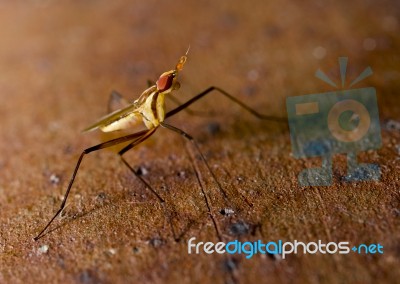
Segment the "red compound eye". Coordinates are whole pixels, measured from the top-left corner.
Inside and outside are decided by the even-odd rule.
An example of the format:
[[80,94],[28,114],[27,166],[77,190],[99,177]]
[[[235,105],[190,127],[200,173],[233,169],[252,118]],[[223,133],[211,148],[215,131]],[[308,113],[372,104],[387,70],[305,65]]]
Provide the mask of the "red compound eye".
[[165,91],[172,87],[173,79],[174,76],[172,74],[168,74],[166,75],[161,75],[157,82],[156,81],[157,89],[160,91]]

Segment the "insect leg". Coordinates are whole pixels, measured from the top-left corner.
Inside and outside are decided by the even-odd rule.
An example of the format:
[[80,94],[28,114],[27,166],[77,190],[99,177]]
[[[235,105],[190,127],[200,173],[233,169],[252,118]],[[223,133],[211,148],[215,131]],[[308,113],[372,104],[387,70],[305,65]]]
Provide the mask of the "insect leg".
[[[192,136],[191,136],[182,130],[166,123],[161,121],[160,125],[166,128],[179,134],[194,144],[203,161],[208,169],[217,185],[223,196],[225,201],[227,202],[229,206],[233,207],[221,185],[216,178],[207,161],[204,156],[200,150],[198,145]],[[218,237],[219,241],[223,241],[223,239],[217,224],[217,222],[211,210],[210,204],[208,200],[204,190],[201,184],[199,176],[197,171],[195,169],[196,176],[200,184],[203,195],[212,221]],[[236,268],[232,268],[234,269],[228,271],[234,283],[236,283],[236,277],[233,270]],[[233,262],[233,259],[231,255],[226,256],[226,261]],[[198,99],[202,97],[200,96]]]
[[[214,114],[209,112],[194,111],[188,108],[186,108],[185,111],[190,115],[205,116],[209,116]],[[178,106],[182,104],[181,101],[176,98],[171,92],[165,97],[169,99]],[[147,80],[147,86],[150,87],[156,84],[156,83],[151,80]]]
[[165,202],[163,198],[149,185],[147,181],[142,178],[137,172],[137,171],[133,169],[123,156],[125,153],[139,144],[147,139],[155,132],[156,128],[154,128],[147,133],[141,137],[140,137],[119,151],[118,154],[123,162],[130,170],[136,177],[144,183],[147,188],[149,188],[152,193],[156,196],[159,201],[159,202],[163,203]]
[[192,136],[191,136],[182,130],[166,123],[161,121],[160,125],[166,128],[179,134],[190,141],[192,143],[193,143],[201,158],[205,164],[212,177],[216,183],[226,202],[230,203],[230,202],[226,193],[219,182],[218,181],[215,175],[211,169],[207,161],[201,151],[197,143]]
[[[233,207],[225,191],[220,184],[217,179],[215,175],[201,151],[199,147],[194,138],[182,130],[166,123],[162,122],[160,125],[182,136],[194,144],[195,147],[201,158],[206,166],[223,197],[228,206]],[[196,176],[199,182],[201,189],[202,193],[204,196],[205,202],[208,210],[219,240],[222,241],[222,237],[213,213],[212,214],[210,203],[205,192],[202,184],[201,183],[199,175],[196,169],[195,170]]]
[[81,154],[76,165],[72,176],[60,207],[59,209],[48,223],[44,228],[34,239],[35,241],[42,237],[44,233],[53,221],[61,212],[65,206],[67,199],[75,179],[77,173],[84,156],[92,152],[99,150],[116,145],[122,143],[134,140],[146,135],[153,130],[144,130],[139,132],[122,137],[117,138],[85,149]]
[[170,214],[169,214],[165,205],[165,201],[153,188],[133,167],[129,164],[123,156],[125,153],[134,147],[148,138],[153,134],[153,132],[149,133],[149,134],[139,138],[131,143],[120,150],[118,154],[120,155],[122,161],[135,176],[154,194],[160,203],[163,208],[165,216],[168,216],[168,222],[171,228],[172,233],[175,240],[175,241],[179,241],[180,237],[177,237],[173,226],[172,223]]
[[188,107],[192,104],[200,99],[214,90],[223,95],[240,106],[245,109],[252,114],[260,119],[268,120],[272,121],[281,122],[287,122],[286,118],[267,115],[261,114],[256,111],[244,103],[228,93],[219,87],[211,86],[183,104],[172,110],[168,112],[165,116],[165,118],[171,117],[172,116],[184,109]]
[[[207,117],[215,115],[215,112],[211,111],[198,111],[192,110],[188,107],[183,110],[185,111],[190,115],[198,116]],[[170,93],[165,97],[169,99],[177,105],[179,106],[182,105],[181,101],[174,96]]]

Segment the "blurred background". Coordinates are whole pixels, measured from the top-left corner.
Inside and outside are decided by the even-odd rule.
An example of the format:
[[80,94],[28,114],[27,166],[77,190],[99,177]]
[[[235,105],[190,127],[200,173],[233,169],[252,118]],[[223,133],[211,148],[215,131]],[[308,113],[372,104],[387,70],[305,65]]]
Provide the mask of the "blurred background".
[[[400,104],[398,90],[400,82],[400,2],[396,1],[235,1],[68,1],[32,0],[28,1],[0,1],[0,110],[2,123],[0,132],[0,283],[62,282],[66,283],[193,282],[242,283],[258,280],[275,283],[298,282],[394,282],[399,278],[400,240],[399,207]],[[381,182],[345,184],[339,178],[345,170],[345,157],[336,158],[335,185],[328,188],[299,188],[296,174],[319,161],[295,160],[291,155],[288,126],[258,120],[215,93],[197,103],[192,110],[217,112],[216,116],[192,116],[183,112],[169,121],[197,138],[219,181],[227,190],[240,214],[235,217],[218,216],[224,239],[263,240],[313,240],[383,243],[386,249],[384,255],[343,256],[299,255],[284,260],[258,255],[249,260],[240,255],[230,259],[213,255],[187,255],[187,240],[194,235],[199,241],[218,241],[199,189],[199,171],[217,213],[225,206],[205,168],[189,157],[192,151],[180,137],[162,130],[128,156],[134,167],[144,169],[147,178],[167,201],[173,224],[181,239],[176,243],[166,221],[165,213],[155,198],[129,172],[111,150],[86,157],[65,213],[52,232],[38,242],[31,241],[58,207],[80,151],[110,137],[96,133],[82,134],[81,130],[106,113],[108,96],[115,89],[129,99],[136,99],[147,86],[147,80],[155,81],[162,72],[172,69],[190,45],[189,61],[180,75],[181,87],[176,96],[183,102],[212,85],[221,87],[262,113],[286,118],[285,97],[332,91],[332,87],[313,76],[319,67],[335,82],[340,82],[338,56],[349,57],[347,77],[349,82],[369,65],[375,73],[356,86],[376,88],[382,127],[383,148],[367,153],[362,158],[380,163],[382,168]]]

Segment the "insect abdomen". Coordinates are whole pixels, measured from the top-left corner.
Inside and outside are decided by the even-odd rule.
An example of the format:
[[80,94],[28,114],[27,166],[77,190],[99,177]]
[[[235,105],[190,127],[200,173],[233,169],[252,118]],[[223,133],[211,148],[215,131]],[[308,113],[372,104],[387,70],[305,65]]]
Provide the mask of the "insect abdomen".
[[118,130],[126,129],[137,125],[141,122],[141,120],[140,116],[136,113],[132,113],[111,123],[107,125],[99,127],[101,131],[106,132],[110,132]]

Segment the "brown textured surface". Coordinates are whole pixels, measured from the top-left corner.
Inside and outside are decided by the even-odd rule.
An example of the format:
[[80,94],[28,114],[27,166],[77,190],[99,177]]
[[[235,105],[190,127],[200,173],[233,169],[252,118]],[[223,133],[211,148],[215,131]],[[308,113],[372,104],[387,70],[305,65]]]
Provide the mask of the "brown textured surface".
[[[95,133],[81,134],[80,130],[105,113],[109,92],[114,88],[129,98],[135,98],[146,86],[146,79],[156,79],[161,72],[171,69],[190,43],[190,57],[181,78],[182,87],[178,94],[184,100],[211,85],[219,85],[264,113],[285,116],[285,97],[326,91],[331,89],[312,75],[320,67],[336,75],[338,56],[348,56],[352,75],[371,65],[375,74],[361,84],[376,87],[382,121],[389,119],[399,120],[400,106],[398,93],[400,74],[399,6],[397,1],[339,1],[322,1],[301,1],[301,5],[283,1],[267,4],[263,0],[251,2],[215,1],[177,1],[173,4],[153,0],[134,3],[126,1],[5,1],[0,5],[0,111],[1,115],[0,170],[0,283],[72,282],[92,283],[163,282],[229,282],[254,283],[257,279],[272,283],[303,282],[394,282],[399,279],[400,252],[399,129],[382,129],[383,148],[361,155],[362,160],[380,163],[382,167],[382,181],[348,184],[339,180],[345,169],[345,156],[335,158],[334,186],[326,188],[299,188],[296,174],[313,163],[309,160],[296,160],[292,157],[287,127],[260,121],[215,94],[196,105],[193,109],[218,110],[219,116],[199,117],[182,113],[169,121],[195,136],[222,185],[239,211],[235,218],[219,215],[217,219],[225,239],[256,240],[349,241],[353,243],[382,243],[385,247],[384,255],[291,255],[285,261],[258,255],[249,260],[237,255],[230,261],[218,255],[187,255],[187,240],[193,236],[202,241],[218,241],[200,192],[197,171],[216,211],[226,207],[206,169],[197,159],[193,162],[189,157],[193,150],[178,136],[161,129],[141,147],[126,156],[130,162],[149,171],[145,177],[165,199],[180,241],[175,242],[161,205],[124,166],[112,150],[96,153],[85,159],[63,217],[52,226],[56,229],[37,242],[31,240],[57,208],[79,154],[83,149],[109,137]],[[325,48],[326,56],[318,60],[314,55],[318,46]],[[376,45],[373,50],[368,50],[368,38],[374,38]],[[234,234],[241,223],[244,230],[239,237]],[[39,247],[49,246],[48,253],[40,253]],[[255,206],[249,208],[242,196]]]

